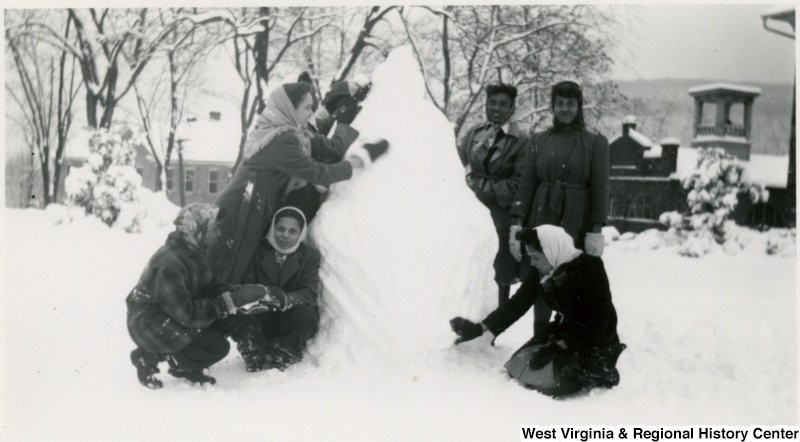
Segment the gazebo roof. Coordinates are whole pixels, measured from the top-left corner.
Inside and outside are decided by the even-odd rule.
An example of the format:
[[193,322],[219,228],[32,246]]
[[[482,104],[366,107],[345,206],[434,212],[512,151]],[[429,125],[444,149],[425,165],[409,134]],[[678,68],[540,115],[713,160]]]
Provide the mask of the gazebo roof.
[[720,94],[736,95],[749,98],[755,97],[761,94],[761,89],[757,87],[733,84],[731,83],[713,83],[711,84],[696,86],[688,89],[688,93],[693,96],[711,95]]
[[794,5],[777,5],[764,12],[761,16],[763,18],[768,18],[776,20],[780,20],[790,22],[794,25],[795,17],[795,9]]

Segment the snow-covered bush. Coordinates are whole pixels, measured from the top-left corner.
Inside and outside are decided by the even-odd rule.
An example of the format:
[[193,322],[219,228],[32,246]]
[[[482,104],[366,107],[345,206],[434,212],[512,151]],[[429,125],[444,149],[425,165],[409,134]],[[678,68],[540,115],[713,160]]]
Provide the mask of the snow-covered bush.
[[141,232],[142,211],[138,209],[141,186],[141,178],[134,168],[135,153],[133,135],[124,128],[119,129],[98,129],[92,135],[89,141],[89,154],[87,164],[82,167],[72,169],[65,183],[67,202],[70,206],[83,208],[86,214],[97,217],[106,225],[119,227],[130,233]]
[[699,149],[697,164],[691,175],[683,179],[682,185],[688,192],[687,197],[688,209],[685,213],[665,212],[660,216],[659,221],[684,240],[679,249],[679,253],[685,256],[698,257],[705,255],[717,245],[727,244],[724,249],[730,253],[735,253],[736,249],[731,241],[731,236],[728,232],[734,224],[729,219],[737,204],[739,194],[745,194],[754,203],[768,200],[769,194],[763,185],[747,183],[742,180],[743,167],[738,159],[719,148]]

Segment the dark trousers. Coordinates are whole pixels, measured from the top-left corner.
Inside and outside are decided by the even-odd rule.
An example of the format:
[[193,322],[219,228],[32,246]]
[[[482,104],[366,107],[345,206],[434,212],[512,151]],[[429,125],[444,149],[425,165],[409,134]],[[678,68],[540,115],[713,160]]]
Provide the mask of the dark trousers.
[[239,315],[233,320],[237,323],[231,330],[231,338],[237,342],[240,351],[244,348],[254,351],[267,352],[277,347],[296,361],[300,360],[307,341],[317,334],[320,317],[316,308],[301,304],[294,307],[285,312],[266,312],[253,315]]
[[[543,296],[538,296],[534,303],[533,309],[534,323],[533,325],[534,335],[540,333],[549,322],[552,314],[552,310],[545,300]],[[530,264],[530,258],[523,248],[523,254],[520,272],[521,279],[524,280],[530,272],[538,273],[536,269]]]
[[160,362],[170,356],[178,368],[193,370],[201,370],[207,368],[223,359],[228,353],[230,349],[230,345],[225,335],[221,334],[214,330],[206,329],[200,333],[186,346],[182,349],[176,352],[167,354],[157,354],[139,347],[142,351],[142,357],[146,365],[155,367]]

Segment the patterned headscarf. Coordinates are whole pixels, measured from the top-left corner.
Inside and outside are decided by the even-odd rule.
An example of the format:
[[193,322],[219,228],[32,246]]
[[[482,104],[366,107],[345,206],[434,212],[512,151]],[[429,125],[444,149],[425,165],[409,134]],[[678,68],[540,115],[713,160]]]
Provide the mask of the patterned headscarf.
[[253,129],[248,135],[244,148],[243,159],[248,159],[267,145],[276,137],[284,132],[293,131],[298,135],[304,152],[310,155],[310,136],[298,116],[295,108],[286,92],[284,84],[271,92],[267,100],[264,111],[260,114]]
[[186,241],[198,247],[202,250],[206,250],[213,241],[215,241],[218,234],[216,227],[216,221],[219,210],[217,207],[204,203],[191,203],[181,209],[174,222],[176,229]]

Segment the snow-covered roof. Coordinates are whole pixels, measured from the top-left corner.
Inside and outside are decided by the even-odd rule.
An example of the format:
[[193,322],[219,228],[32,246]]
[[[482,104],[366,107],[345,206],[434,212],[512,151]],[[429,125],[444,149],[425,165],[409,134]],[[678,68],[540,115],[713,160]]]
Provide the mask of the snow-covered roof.
[[[628,135],[635,141],[639,144],[646,148],[652,146],[653,142],[647,137],[641,133],[632,128],[628,130]],[[610,144],[615,142],[623,136],[623,134],[619,133],[609,142]]]
[[[762,184],[768,187],[781,189],[786,188],[788,171],[788,156],[779,156],[759,154],[751,154],[749,161],[740,161],[744,168],[743,178],[749,182],[756,184]],[[690,175],[697,164],[698,149],[689,147],[679,147],[678,154],[676,171],[673,177],[681,179]]]
[[777,18],[788,15],[794,13],[795,9],[794,5],[777,5],[770,8],[760,15],[763,17],[768,18]]
[[674,137],[667,137],[663,139],[662,139],[660,143],[662,146],[667,145],[676,145],[680,146],[681,142],[682,141],[678,138]]
[[232,166],[238,153],[240,134],[239,122],[230,118],[226,119],[224,114],[219,121],[212,120],[207,117],[191,122],[182,124],[175,135],[179,139],[185,139],[183,146],[184,147],[184,161],[224,163]]
[[643,155],[644,158],[660,158],[662,154],[662,147],[659,145],[654,145],[649,149],[644,150]]
[[691,95],[714,92],[717,91],[733,92],[756,96],[762,93],[761,89],[757,87],[719,82],[721,83],[715,83],[704,85],[696,86],[688,89],[688,93]]
[[[220,121],[213,121],[208,118],[180,125],[176,134],[176,139],[184,138],[183,150],[184,162],[198,162],[221,163],[232,166],[238,153],[240,128],[239,123],[231,118],[227,122],[223,116]],[[89,142],[92,132],[88,127],[77,131],[73,131],[65,149],[65,158],[79,161],[88,159],[89,151]],[[172,159],[177,161],[177,151],[173,151]]]

